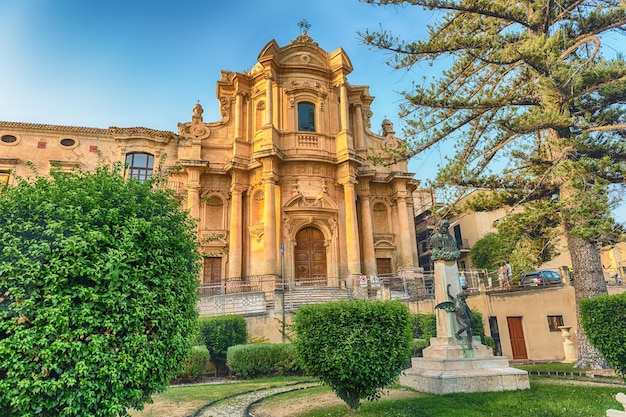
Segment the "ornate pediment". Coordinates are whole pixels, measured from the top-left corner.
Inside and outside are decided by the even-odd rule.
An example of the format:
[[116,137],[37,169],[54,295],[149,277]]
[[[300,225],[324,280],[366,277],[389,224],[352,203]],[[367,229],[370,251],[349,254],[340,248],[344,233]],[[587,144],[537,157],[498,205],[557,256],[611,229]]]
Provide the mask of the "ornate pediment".
[[285,205],[285,211],[294,212],[292,211],[311,210],[337,211],[338,207],[324,192],[314,197],[307,197],[299,193],[289,200]]

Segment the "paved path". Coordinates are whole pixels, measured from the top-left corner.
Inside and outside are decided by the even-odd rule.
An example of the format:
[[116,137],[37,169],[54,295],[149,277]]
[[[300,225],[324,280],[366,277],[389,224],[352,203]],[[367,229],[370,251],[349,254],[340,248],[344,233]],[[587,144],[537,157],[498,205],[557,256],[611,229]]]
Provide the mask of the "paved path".
[[199,417],[245,417],[244,413],[247,407],[254,402],[272,395],[289,391],[314,387],[319,386],[319,383],[304,383],[294,384],[278,387],[259,390],[245,393],[230,397],[218,402],[203,409],[201,413],[195,415]]

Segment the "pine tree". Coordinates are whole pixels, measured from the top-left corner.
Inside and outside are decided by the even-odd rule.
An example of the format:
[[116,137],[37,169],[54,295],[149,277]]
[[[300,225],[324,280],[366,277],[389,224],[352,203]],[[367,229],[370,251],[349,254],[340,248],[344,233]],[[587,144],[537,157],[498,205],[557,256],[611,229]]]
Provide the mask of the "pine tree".
[[[572,260],[576,301],[607,292],[600,260],[598,244],[615,238],[620,231],[611,216],[610,187],[614,184],[624,184],[626,171],[626,63],[621,55],[602,43],[609,34],[622,40],[626,27],[626,6],[623,0],[550,0],[528,1],[442,0],[363,0],[374,5],[418,6],[440,13],[435,23],[428,27],[428,40],[404,41],[385,29],[361,32],[362,40],[372,47],[393,52],[388,64],[397,69],[408,69],[421,62],[451,62],[442,75],[403,93],[404,101],[400,112],[406,123],[407,153],[395,157],[409,158],[435,145],[453,141],[457,148],[432,184],[436,186],[453,186],[460,190],[481,189],[504,191],[501,203],[539,203],[550,208],[546,215],[560,227],[565,236]],[[581,366],[604,367],[606,363],[590,344],[579,326],[578,330],[579,362]]]

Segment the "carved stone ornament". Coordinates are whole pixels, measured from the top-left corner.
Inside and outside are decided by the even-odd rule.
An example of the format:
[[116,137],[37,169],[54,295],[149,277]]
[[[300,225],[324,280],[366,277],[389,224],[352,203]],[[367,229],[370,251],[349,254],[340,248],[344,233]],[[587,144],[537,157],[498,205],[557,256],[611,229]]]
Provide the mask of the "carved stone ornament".
[[250,226],[249,229],[249,233],[251,237],[255,238],[256,241],[259,242],[261,241],[264,235],[264,224],[256,224],[258,225]]
[[383,140],[382,145],[383,148],[389,150],[396,150],[400,148],[401,147],[401,143],[400,142],[395,136],[390,135],[385,139]]

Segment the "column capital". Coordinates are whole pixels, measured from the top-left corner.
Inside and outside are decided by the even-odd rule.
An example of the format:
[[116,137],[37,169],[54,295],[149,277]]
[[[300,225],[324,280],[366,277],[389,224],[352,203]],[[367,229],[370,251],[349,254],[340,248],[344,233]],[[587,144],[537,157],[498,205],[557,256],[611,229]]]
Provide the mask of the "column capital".
[[351,175],[350,176],[338,179],[337,184],[344,186],[348,186],[355,187],[359,182],[356,178],[355,176]]
[[234,193],[242,194],[248,189],[247,185],[244,184],[234,183],[232,185],[231,183],[230,190],[231,194],[236,194]]

